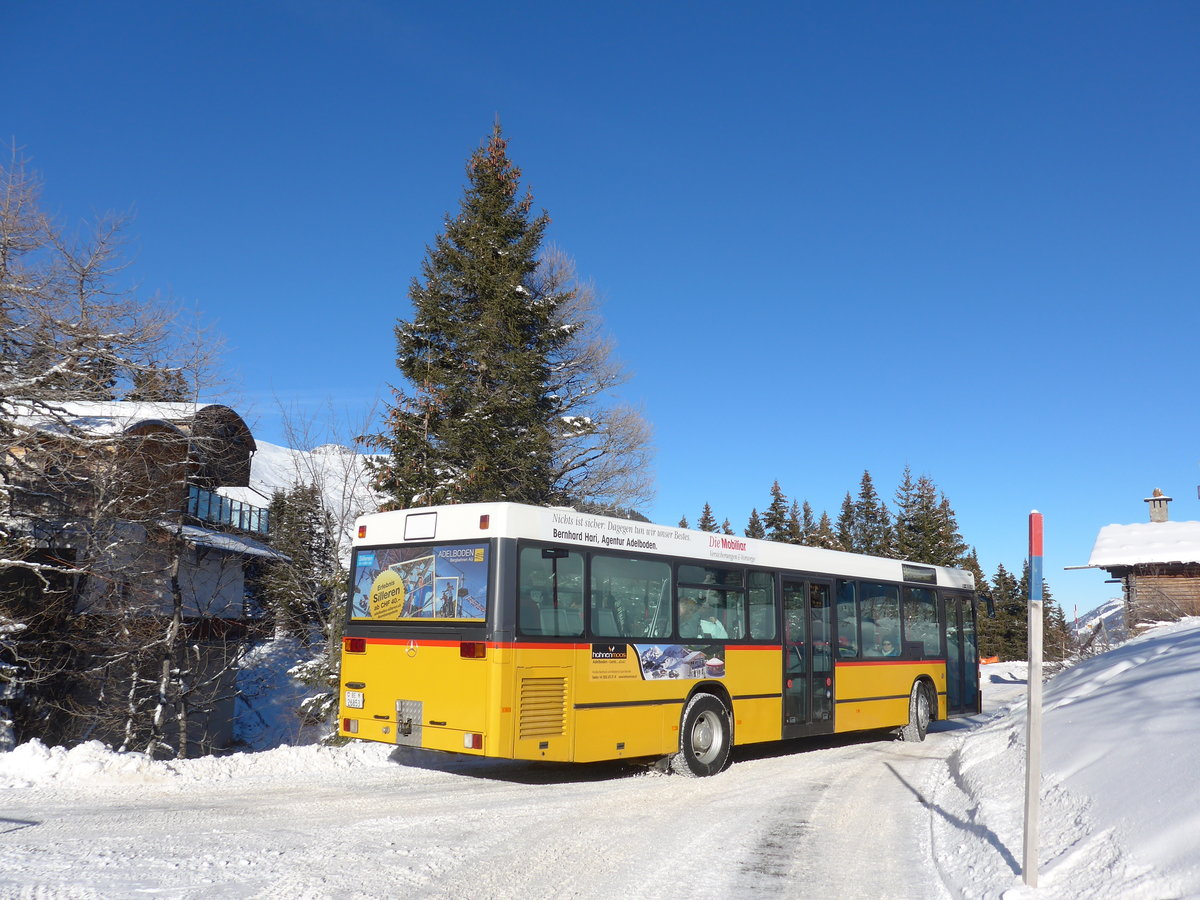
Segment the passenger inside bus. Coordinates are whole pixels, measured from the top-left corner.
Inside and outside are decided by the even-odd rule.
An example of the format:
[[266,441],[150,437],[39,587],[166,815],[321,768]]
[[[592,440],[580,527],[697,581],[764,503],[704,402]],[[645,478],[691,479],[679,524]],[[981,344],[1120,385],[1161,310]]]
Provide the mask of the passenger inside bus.
[[701,617],[701,609],[695,597],[690,594],[681,594],[679,601],[679,634],[681,638],[696,638],[702,636]]
[[724,639],[728,638],[727,630],[721,622],[715,609],[711,603],[706,602],[700,609],[699,627],[702,635],[715,638]]

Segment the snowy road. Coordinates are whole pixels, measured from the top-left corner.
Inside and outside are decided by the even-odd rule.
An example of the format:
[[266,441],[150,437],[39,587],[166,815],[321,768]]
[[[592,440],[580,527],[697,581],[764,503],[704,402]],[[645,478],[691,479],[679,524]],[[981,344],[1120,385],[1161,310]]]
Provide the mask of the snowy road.
[[476,761],[415,752],[398,759],[387,746],[363,744],[335,749],[308,746],[178,762],[155,762],[90,744],[68,751],[30,742],[0,756],[0,898],[192,897],[639,898],[810,897],[1159,900],[1164,897],[1200,897],[1195,792],[1181,789],[1178,775],[1200,765],[1200,716],[1196,707],[1195,674],[1200,668],[1200,619],[1168,624],[1067,670],[1048,682],[1038,889],[1022,883],[1025,663],[988,665],[983,683],[986,722],[938,724],[922,745],[863,739],[774,746],[740,754],[729,771],[701,780],[613,766],[542,768],[520,763]]
[[930,812],[924,802],[963,730],[958,725],[940,724],[923,744],[908,745],[880,737],[749,748],[719,777],[700,779],[611,766],[544,768],[521,763],[470,760],[367,744],[341,749],[296,748],[170,764],[131,761],[124,767],[75,763],[57,779],[6,790],[0,800],[0,896],[103,897],[146,895],[161,897],[602,897],[851,896],[913,898],[946,896],[929,856]]

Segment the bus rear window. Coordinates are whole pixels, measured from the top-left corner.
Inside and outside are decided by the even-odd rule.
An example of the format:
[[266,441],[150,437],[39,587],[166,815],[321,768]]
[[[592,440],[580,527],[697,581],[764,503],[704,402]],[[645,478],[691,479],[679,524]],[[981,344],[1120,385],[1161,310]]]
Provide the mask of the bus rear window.
[[467,544],[412,546],[356,550],[353,564],[351,618],[356,620],[397,621],[481,620],[485,618],[488,586],[488,544]]

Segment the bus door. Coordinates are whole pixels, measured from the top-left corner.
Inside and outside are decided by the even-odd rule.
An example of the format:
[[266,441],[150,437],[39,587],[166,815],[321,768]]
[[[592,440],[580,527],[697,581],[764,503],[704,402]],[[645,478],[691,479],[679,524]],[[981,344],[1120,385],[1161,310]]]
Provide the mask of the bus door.
[[947,705],[949,714],[978,712],[978,653],[975,626],[975,612],[971,595],[943,593],[947,670]]
[[783,726],[782,738],[833,733],[833,660],[831,638],[831,610],[832,584],[823,581],[784,578],[782,592],[784,616]]

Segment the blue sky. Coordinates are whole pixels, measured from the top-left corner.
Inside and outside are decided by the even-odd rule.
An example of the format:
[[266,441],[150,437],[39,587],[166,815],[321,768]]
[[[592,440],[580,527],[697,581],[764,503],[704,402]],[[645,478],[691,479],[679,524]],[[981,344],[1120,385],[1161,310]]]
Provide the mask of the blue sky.
[[1191,3],[618,3],[410,4],[380,0],[65,3],[46,0],[7,8],[0,137],[17,141],[45,180],[45,202],[67,222],[110,210],[133,212],[133,274],[146,292],[163,291],[198,311],[228,341],[227,364],[239,381],[231,397],[266,441],[282,442],[276,403],[354,421],[395,379],[393,321],[410,313],[406,290],[445,215],[459,206],[466,158],[499,116],[537,204],[551,212],[550,240],[568,252],[605,298],[604,317],[633,376],[623,393],[655,424],[658,497],[646,512],[657,521],[695,520],[705,501],[740,530],[777,478],[787,494],[835,514],[866,468],[889,500],[906,464],[944,489],[986,570],[1021,567],[1030,509],[1046,514],[1046,576],[1069,616],[1115,595],[1102,574],[1061,570],[1085,562],[1101,525],[1146,520],[1145,498],[1157,486],[1173,496],[1172,519],[1200,519],[1197,353],[1200,214],[1200,8]]

